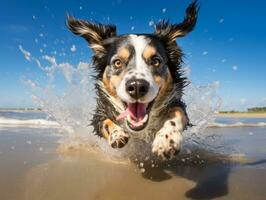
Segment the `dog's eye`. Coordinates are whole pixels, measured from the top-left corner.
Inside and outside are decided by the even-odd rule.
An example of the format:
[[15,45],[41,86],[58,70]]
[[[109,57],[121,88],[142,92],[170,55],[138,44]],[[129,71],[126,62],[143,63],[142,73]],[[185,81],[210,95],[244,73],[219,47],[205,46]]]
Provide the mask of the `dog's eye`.
[[153,59],[152,57],[151,64],[152,65],[155,67],[159,67],[161,64],[161,59],[157,57],[154,57]]
[[115,59],[113,62],[114,67],[118,68],[122,67],[122,61],[119,59]]

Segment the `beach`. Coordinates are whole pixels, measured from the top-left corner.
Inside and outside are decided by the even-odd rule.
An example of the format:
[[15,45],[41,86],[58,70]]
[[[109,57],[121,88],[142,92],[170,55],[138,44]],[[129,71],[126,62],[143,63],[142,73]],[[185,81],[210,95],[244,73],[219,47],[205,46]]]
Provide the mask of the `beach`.
[[220,113],[216,116],[221,117],[227,117],[242,118],[266,118],[266,113],[252,113],[244,112],[242,113]]
[[139,1],[114,0],[110,1],[3,1],[1,5],[1,18],[0,101],[0,200],[190,200],[266,200],[266,69],[265,65],[266,19],[266,1],[215,1],[211,0]]
[[[10,125],[0,125],[0,188],[1,200],[19,199],[24,200],[60,199],[69,200],[76,199],[80,200],[91,199],[194,199],[247,199],[262,200],[266,195],[265,187],[266,181],[266,127],[207,128],[204,134],[220,136],[222,147],[218,147],[216,152],[207,152],[199,149],[192,152],[181,152],[179,159],[169,162],[160,162],[147,159],[141,160],[117,160],[106,154],[84,148],[59,150],[62,143],[62,132],[48,123],[44,129],[44,124],[39,128],[25,124],[20,126]],[[32,114],[26,114],[15,118],[22,121],[31,118],[39,119],[40,115]],[[219,119],[217,123],[236,123],[229,118]],[[264,122],[266,119],[250,119],[251,123]],[[5,118],[11,117],[5,113]],[[241,123],[246,123],[246,117]],[[18,115],[12,113],[13,118]]]

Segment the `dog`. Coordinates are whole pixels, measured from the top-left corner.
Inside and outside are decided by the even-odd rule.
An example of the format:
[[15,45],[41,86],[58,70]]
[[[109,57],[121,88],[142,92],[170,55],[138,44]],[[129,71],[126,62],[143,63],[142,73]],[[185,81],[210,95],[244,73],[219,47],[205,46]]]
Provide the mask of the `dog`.
[[183,55],[182,51],[176,42],[176,38],[183,37],[193,30],[196,24],[199,7],[198,3],[194,1],[187,7],[185,16],[183,22],[176,24],[172,24],[165,20],[158,22],[155,26],[155,32],[151,34],[132,34],[118,35],[116,32],[116,26],[90,22],[90,21],[76,19],[72,16],[68,16],[66,24],[71,32],[84,38],[88,43],[93,52],[92,62],[96,73],[95,77],[96,82],[95,86],[97,97],[97,106],[91,123],[93,126],[96,134],[107,139],[109,144],[114,148],[120,148],[125,146],[131,137],[135,137],[141,134],[147,134],[151,135],[153,139],[152,146],[152,152],[163,159],[170,159],[177,155],[180,150],[182,138],[182,132],[190,125],[186,110],[186,105],[181,99],[184,88],[189,84],[181,68]]

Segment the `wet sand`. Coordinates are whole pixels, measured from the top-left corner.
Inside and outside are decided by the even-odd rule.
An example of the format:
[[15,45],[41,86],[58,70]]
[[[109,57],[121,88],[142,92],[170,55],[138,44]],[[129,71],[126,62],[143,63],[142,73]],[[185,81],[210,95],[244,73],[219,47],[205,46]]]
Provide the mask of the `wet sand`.
[[[219,160],[205,160],[205,162],[200,164],[195,164],[178,161],[163,163],[156,163],[154,167],[150,161],[143,162],[120,162],[112,161],[103,155],[98,153],[79,150],[70,150],[63,153],[57,153],[59,136],[49,134],[52,130],[22,129],[17,130],[15,129],[4,130],[0,130],[0,200],[18,199],[23,200],[62,199],[66,200],[101,199],[112,199],[116,200],[123,199],[240,199],[252,199],[256,200],[265,199],[266,193],[265,187],[266,181],[266,165],[265,146],[265,129],[261,128],[259,132],[252,130],[256,135],[239,137],[239,133],[243,135],[249,132],[249,129],[243,128],[237,132],[233,129],[227,129],[222,131],[222,129],[208,129],[208,131],[226,135],[226,144],[229,146],[234,145],[241,146],[246,152],[249,158],[245,163],[227,162],[223,162]],[[140,169],[141,164],[145,165]]]

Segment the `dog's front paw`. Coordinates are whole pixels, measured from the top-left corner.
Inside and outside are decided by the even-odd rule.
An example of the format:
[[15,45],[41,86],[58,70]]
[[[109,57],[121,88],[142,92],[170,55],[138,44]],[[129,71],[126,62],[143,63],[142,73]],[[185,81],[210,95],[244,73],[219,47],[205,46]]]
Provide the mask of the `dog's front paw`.
[[121,129],[117,129],[113,131],[109,136],[108,140],[110,145],[114,148],[120,148],[124,147],[127,143],[129,139],[129,135],[122,130],[123,129],[119,130]]
[[167,159],[171,159],[179,153],[181,144],[182,137],[181,133],[176,130],[172,130],[174,129],[166,131],[162,130],[158,132],[153,142],[152,147],[152,152],[164,160]]

